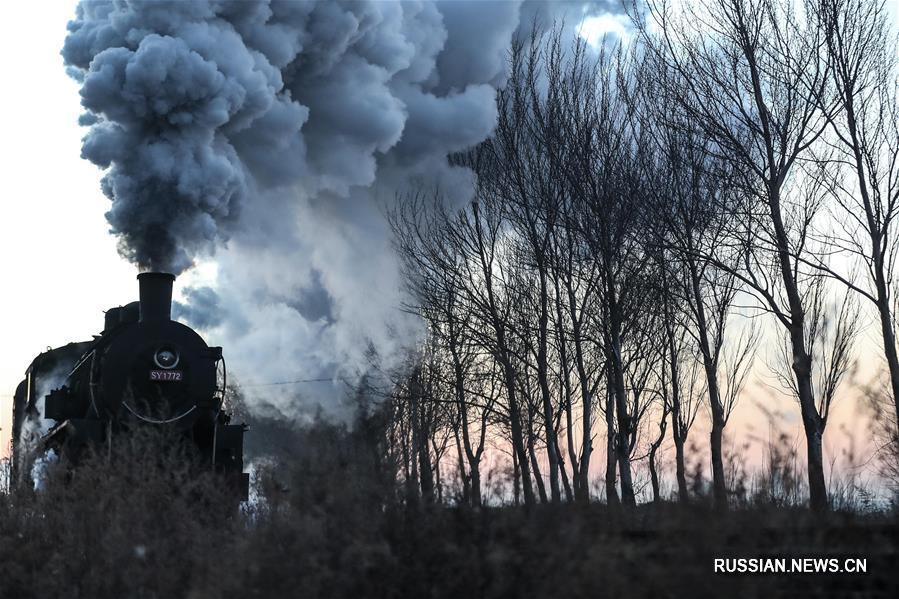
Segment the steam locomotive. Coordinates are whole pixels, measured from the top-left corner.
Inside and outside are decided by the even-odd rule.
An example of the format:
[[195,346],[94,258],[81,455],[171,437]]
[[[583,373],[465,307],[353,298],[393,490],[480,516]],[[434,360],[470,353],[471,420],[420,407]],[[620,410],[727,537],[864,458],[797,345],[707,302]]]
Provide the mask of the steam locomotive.
[[243,472],[243,437],[246,427],[241,424],[230,424],[231,416],[223,407],[226,376],[222,347],[210,347],[195,330],[170,318],[174,275],[160,272],[146,272],[138,275],[139,301],[105,311],[104,330],[90,341],[72,343],[43,353],[34,359],[15,393],[13,408],[13,478],[27,476],[34,456],[54,452],[76,461],[86,447],[109,443],[113,436],[136,426],[166,426],[179,431],[189,438],[202,458],[223,475],[242,497],[246,498],[249,476]]

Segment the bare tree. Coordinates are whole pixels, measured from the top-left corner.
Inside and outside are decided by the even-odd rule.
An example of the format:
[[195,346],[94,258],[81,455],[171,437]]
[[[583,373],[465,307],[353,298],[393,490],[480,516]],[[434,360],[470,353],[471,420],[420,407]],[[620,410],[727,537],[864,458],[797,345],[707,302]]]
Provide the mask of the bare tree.
[[826,422],[816,408],[816,395],[812,380],[813,356],[806,344],[808,326],[801,282],[810,269],[805,268],[810,230],[820,205],[814,196],[796,191],[794,167],[821,135],[827,122],[820,108],[820,99],[826,97],[830,67],[826,59],[824,31],[813,10],[799,10],[788,0],[712,0],[687,8],[685,14],[676,14],[661,0],[650,2],[652,22],[660,33],[654,36],[644,27],[646,45],[678,75],[677,106],[714,141],[716,155],[733,163],[747,201],[739,214],[742,224],[734,237],[742,243],[743,268],[732,271],[774,316],[790,337],[792,364],[806,436],[810,505],[819,512],[828,508],[821,440]]
[[830,253],[842,253],[861,263],[868,283],[857,284],[851,272],[834,268],[824,256],[814,264],[871,302],[877,310],[894,407],[899,417],[899,355],[896,344],[893,283],[899,239],[893,225],[899,211],[899,99],[897,95],[897,58],[894,50],[897,40],[889,25],[884,2],[861,0],[823,0],[812,5],[825,28],[826,50],[832,65],[831,78],[836,97],[835,101],[827,94],[820,98],[821,110],[827,115],[831,136],[826,138],[819,157],[827,166],[816,172],[834,199],[836,208],[822,237]]
[[645,46],[626,48],[604,45],[592,55],[581,39],[564,45],[560,29],[513,44],[508,84],[498,95],[499,118],[495,136],[452,160],[477,174],[473,202],[450,210],[436,189],[431,197],[411,193],[390,216],[412,299],[408,307],[427,322],[429,337],[401,382],[396,434],[404,475],[425,499],[444,497],[446,456],[453,445],[464,499],[481,505],[481,461],[491,442],[511,457],[514,495],[528,503],[590,500],[589,475],[594,438],[603,430],[595,415],[605,416],[607,460],[604,485],[609,504],[635,505],[634,463],[648,456],[654,499],[660,496],[658,457],[670,429],[679,499],[687,502],[686,443],[701,404],[707,404],[711,418],[710,454],[715,504],[723,509],[729,505],[723,453],[724,431],[744,386],[757,343],[755,318],[734,323],[738,297],[754,298],[758,314],[778,322],[788,342],[788,369],[779,371],[785,390],[798,398],[806,434],[810,504],[816,509],[827,509],[821,439],[837,389],[850,368],[858,315],[850,297],[842,305],[839,324],[828,314],[828,277],[839,278],[816,235],[826,204],[839,191],[823,171],[834,151],[824,131],[834,127],[835,103],[828,104],[830,68],[825,11],[798,11],[786,0],[710,0],[689,24],[657,2],[651,6],[657,31],[643,27]]
[[568,70],[560,82],[558,93],[565,108],[565,145],[558,150],[565,165],[565,176],[578,210],[577,228],[585,241],[598,271],[596,295],[600,309],[596,311],[592,325],[600,332],[607,374],[607,386],[613,400],[616,430],[615,449],[620,480],[622,502],[627,506],[635,503],[629,458],[631,451],[630,439],[635,428],[634,414],[629,410],[626,380],[628,367],[624,353],[628,328],[639,315],[637,307],[644,298],[640,285],[649,261],[640,225],[640,202],[646,199],[636,154],[642,142],[624,103],[617,101],[618,88],[632,84],[632,64],[620,52],[611,57],[602,52],[595,62],[576,50],[569,62]]
[[527,448],[529,443],[525,437],[522,416],[527,417],[527,406],[521,405],[516,365],[517,359],[511,343],[512,332],[510,322],[510,314],[516,304],[516,298],[508,296],[511,287],[505,284],[508,264],[504,264],[502,253],[505,249],[501,240],[504,234],[504,216],[497,197],[479,190],[478,194],[470,209],[462,213],[448,232],[458,246],[465,252],[466,296],[488,329],[478,332],[481,343],[489,349],[495,359],[502,367],[512,443],[518,461],[525,503],[531,506],[535,501],[531,472],[530,459]]
[[656,250],[660,283],[662,315],[664,339],[660,368],[662,372],[660,379],[664,401],[672,422],[672,437],[675,448],[675,469],[679,502],[686,503],[689,498],[686,478],[685,447],[690,429],[695,420],[699,404],[694,395],[695,379],[691,379],[689,385],[683,385],[683,369],[690,373],[696,372],[693,368],[683,368],[688,329],[685,325],[683,315],[685,307],[680,299],[684,296],[676,291],[677,280],[683,276],[676,264],[669,260],[671,253],[663,245]]
[[506,85],[498,94],[499,119],[493,137],[482,145],[481,151],[486,155],[481,164],[490,161],[494,166],[478,171],[479,182],[485,190],[500,199],[516,234],[522,266],[533,273],[535,294],[534,308],[536,325],[534,335],[526,334],[521,339],[532,348],[549,470],[551,499],[555,504],[561,500],[560,475],[561,454],[554,427],[555,411],[550,390],[550,369],[549,365],[551,304],[550,267],[553,237],[563,194],[562,178],[542,146],[534,113],[541,110],[540,98],[534,91],[535,81],[540,75],[541,62],[537,51],[525,52],[523,44],[515,43],[511,58],[511,74]]
[[[730,247],[727,233],[734,225],[733,195],[730,190],[734,174],[728,163],[714,156],[714,142],[676,109],[677,101],[667,95],[681,87],[673,80],[675,73],[665,73],[665,64],[657,64],[653,76],[669,78],[667,85],[656,88],[643,101],[649,105],[650,116],[644,122],[651,127],[658,142],[658,159],[653,162],[659,198],[656,208],[650,212],[649,226],[657,226],[660,246],[671,257],[663,264],[677,263],[680,268],[671,278],[670,291],[683,299],[690,324],[685,329],[696,344],[704,372],[711,422],[710,448],[714,497],[717,506],[724,510],[728,504],[722,444],[726,425],[734,406],[734,401],[725,401],[720,380],[722,374],[721,356],[727,339],[727,326],[740,285],[733,271],[739,267],[740,254]],[[753,340],[750,335],[744,348],[737,348],[736,353],[747,357]],[[679,492],[685,497],[685,481],[679,473]],[[672,430],[678,446],[679,427],[675,425]],[[748,370],[747,360],[736,365]],[[680,410],[672,410],[673,418]]]
[[[474,506],[482,505],[480,464],[486,447],[487,422],[493,411],[494,395],[483,392],[483,380],[478,368],[485,358],[478,352],[469,322],[473,318],[472,307],[466,301],[463,288],[465,269],[462,263],[466,258],[458,245],[454,245],[446,233],[454,218],[444,210],[441,196],[435,193],[430,199],[420,191],[407,195],[389,217],[394,234],[394,243],[403,263],[406,281],[415,303],[410,309],[423,316],[429,324],[433,339],[449,356],[449,384],[453,391],[454,419],[460,453],[464,453],[468,471],[462,470],[462,477],[466,495]],[[472,417],[477,425],[473,426]]]
[[[513,62],[527,63],[527,82],[532,115],[530,130],[545,156],[544,171],[551,181],[556,203],[550,263],[555,288],[557,341],[564,376],[561,381],[567,392],[565,403],[569,460],[573,471],[575,497],[582,502],[589,502],[589,473],[594,434],[594,414],[600,405],[595,400],[606,379],[601,336],[594,335],[589,316],[592,310],[599,309],[600,271],[580,226],[583,215],[583,208],[568,178],[571,140],[568,135],[579,86],[587,85],[592,72],[588,67],[582,43],[571,46],[571,56],[567,55],[561,29],[557,27],[545,41],[533,35],[529,47],[517,46],[513,48]],[[580,449],[575,448],[572,403],[575,389],[580,402]],[[617,501],[615,465],[612,461],[607,476],[611,481],[606,490],[609,501]],[[609,429],[614,434],[614,411],[604,410]],[[573,363],[574,381],[572,385],[567,373],[569,359]]]

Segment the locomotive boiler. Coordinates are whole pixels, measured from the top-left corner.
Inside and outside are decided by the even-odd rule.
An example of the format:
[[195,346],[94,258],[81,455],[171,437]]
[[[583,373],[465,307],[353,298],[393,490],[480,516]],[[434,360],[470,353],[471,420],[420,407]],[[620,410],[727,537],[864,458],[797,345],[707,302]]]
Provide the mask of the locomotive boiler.
[[13,477],[26,475],[34,456],[53,451],[74,461],[88,446],[101,447],[118,434],[125,434],[135,426],[171,427],[188,438],[202,459],[218,472],[245,498],[249,476],[243,472],[243,437],[246,426],[231,423],[231,414],[223,407],[226,372],[222,348],[209,346],[195,330],[171,319],[172,290],[175,277],[170,273],[146,272],[138,275],[139,301],[106,310],[103,331],[90,341],[72,343],[43,353],[34,359],[15,393],[13,409]]

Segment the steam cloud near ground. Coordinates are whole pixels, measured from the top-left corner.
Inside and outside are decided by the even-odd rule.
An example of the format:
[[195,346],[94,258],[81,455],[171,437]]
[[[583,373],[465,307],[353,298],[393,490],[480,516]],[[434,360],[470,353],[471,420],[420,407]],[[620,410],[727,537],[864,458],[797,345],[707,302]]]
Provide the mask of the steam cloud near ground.
[[[198,261],[216,261],[215,286],[188,289],[176,313],[225,347],[230,367],[246,384],[248,394],[288,417],[301,417],[318,408],[339,417],[342,395],[369,372],[374,359],[381,369],[389,369],[419,332],[419,322],[399,311],[401,284],[382,212],[400,190],[412,184],[438,185],[457,205],[469,199],[474,179],[469,171],[448,165],[447,154],[471,147],[489,136],[496,122],[495,90],[504,84],[506,53],[513,37],[560,16],[572,24],[593,13],[620,12],[616,3],[519,1],[437,2],[138,0],[82,1],[61,51],[70,74],[82,83],[83,125],[89,127],[81,155],[107,171],[101,187],[112,202],[107,218],[123,255],[142,268],[182,273]],[[321,378],[330,382],[262,387],[253,383]]]
[[33,409],[25,412],[18,439],[16,438],[18,466],[29,473],[35,489],[42,488],[48,466],[54,462],[58,456],[54,450],[44,451],[39,449],[41,440],[57,423],[54,419],[44,418],[46,397],[54,390],[63,386],[69,374],[76,364],[74,360],[63,359],[49,372],[40,377],[35,392],[35,403]]

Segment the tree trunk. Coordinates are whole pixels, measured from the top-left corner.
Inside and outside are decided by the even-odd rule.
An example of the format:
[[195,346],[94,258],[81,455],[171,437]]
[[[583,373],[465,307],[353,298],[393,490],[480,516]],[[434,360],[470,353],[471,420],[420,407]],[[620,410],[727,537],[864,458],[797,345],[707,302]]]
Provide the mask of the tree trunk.
[[616,448],[618,463],[621,492],[621,503],[627,507],[635,507],[636,503],[631,475],[630,460],[630,445],[629,441],[630,427],[630,418],[627,408],[626,391],[620,356],[620,347],[614,338],[610,359],[610,374],[613,379],[609,381],[612,386],[615,400],[615,408],[617,419],[617,427]]
[[605,484],[607,499],[607,504],[611,507],[617,507],[620,503],[616,485],[617,475],[616,457],[617,455],[615,439],[614,410],[614,396],[610,386],[607,391],[606,410],[605,410],[607,430],[607,436]]
[[874,244],[877,300],[877,306],[880,322],[885,358],[887,362],[894,405],[896,413],[897,423],[899,423],[899,356],[897,350],[892,311],[890,307],[889,293],[885,277],[885,271],[879,244]]
[[807,444],[807,454],[809,495],[810,507],[814,512],[824,512],[829,510],[829,502],[827,494],[823,463],[822,439],[824,428],[824,421],[819,415],[815,406],[813,390],[811,383],[811,359],[806,355],[797,355],[798,351],[794,341],[794,360],[793,369],[797,380],[800,403]]
[[664,408],[659,425],[659,436],[652,442],[648,458],[653,496],[653,503],[658,503],[661,501],[660,490],[659,475],[657,470],[656,457],[658,451],[664,441],[665,437],[667,422],[665,410]]
[[475,462],[470,464],[469,476],[470,480],[469,486],[470,488],[470,502],[472,507],[479,508],[482,504],[481,485],[480,478],[479,463]]
[[653,497],[653,503],[660,503],[660,498],[659,479],[656,466],[656,454],[658,449],[658,445],[652,445],[649,453],[648,464],[650,472]]
[[528,452],[523,439],[523,432],[520,419],[520,413],[515,390],[515,377],[511,370],[511,365],[504,365],[506,372],[505,379],[510,412],[510,420],[513,448],[518,458],[518,464],[521,476],[521,482],[525,505],[533,505],[535,500],[528,462]]
[[588,500],[583,491],[580,469],[577,455],[574,444],[574,422],[571,401],[571,396],[569,391],[565,407],[566,427],[567,432],[566,437],[567,447],[572,466],[572,473],[574,492],[574,499],[585,504]]
[[[584,503],[589,503],[589,468],[591,455],[593,450],[592,439],[592,414],[593,408],[589,382],[584,361],[582,336],[580,319],[576,309],[576,296],[569,280],[566,280],[566,289],[572,321],[575,356],[575,362],[581,394],[582,408],[582,446],[580,458],[578,475],[579,481],[576,487],[581,493],[579,500]],[[612,487],[614,487],[614,471]]]
[[528,434],[527,449],[530,460],[531,469],[538,491],[538,495],[541,503],[548,503],[548,498],[546,492],[545,485],[540,470],[539,463],[537,459],[535,447],[535,436],[533,430],[533,418],[529,409],[528,424]]
[[680,430],[681,429],[679,419],[673,409],[671,414],[672,422],[672,436],[675,447],[676,478],[678,489],[678,502],[685,504],[689,502],[689,495],[686,477],[685,456],[684,448],[685,440]]
[[549,309],[548,300],[548,293],[545,266],[538,264],[539,271],[539,289],[540,299],[538,335],[537,370],[543,413],[547,457],[549,464],[549,476],[551,499],[554,504],[560,503],[561,499],[559,480],[559,464],[558,445],[553,424],[554,420],[554,414],[549,387],[547,346]]
[[[426,503],[432,503],[434,499],[435,486],[430,459],[427,434],[424,434],[424,421],[419,426],[418,454],[419,466],[419,474],[421,490],[421,496]],[[424,420],[424,412],[419,408],[420,419]]]
[[512,451],[513,467],[513,497],[515,505],[520,505],[521,501],[520,471],[517,451]]
[[712,423],[712,428],[710,436],[710,441],[713,481],[713,493],[716,508],[720,510],[728,510],[728,498],[724,468],[722,441],[723,443],[724,421],[723,414],[713,406]]
[[462,501],[470,505],[472,502],[470,483],[470,477],[466,470],[465,466],[466,460],[464,456],[458,426],[454,432],[455,442],[457,454],[457,463],[459,472],[460,480],[462,484]]
[[[560,473],[566,500],[570,503],[574,500],[574,497],[568,474],[563,461],[560,461],[559,468]],[[561,452],[557,444],[556,450],[561,457]]]
[[829,510],[829,501],[827,495],[823,465],[823,455],[822,446],[823,426],[816,430],[813,425],[806,427],[807,450],[809,455],[808,464],[809,471],[808,475],[810,490],[810,504],[813,511],[824,512]]

